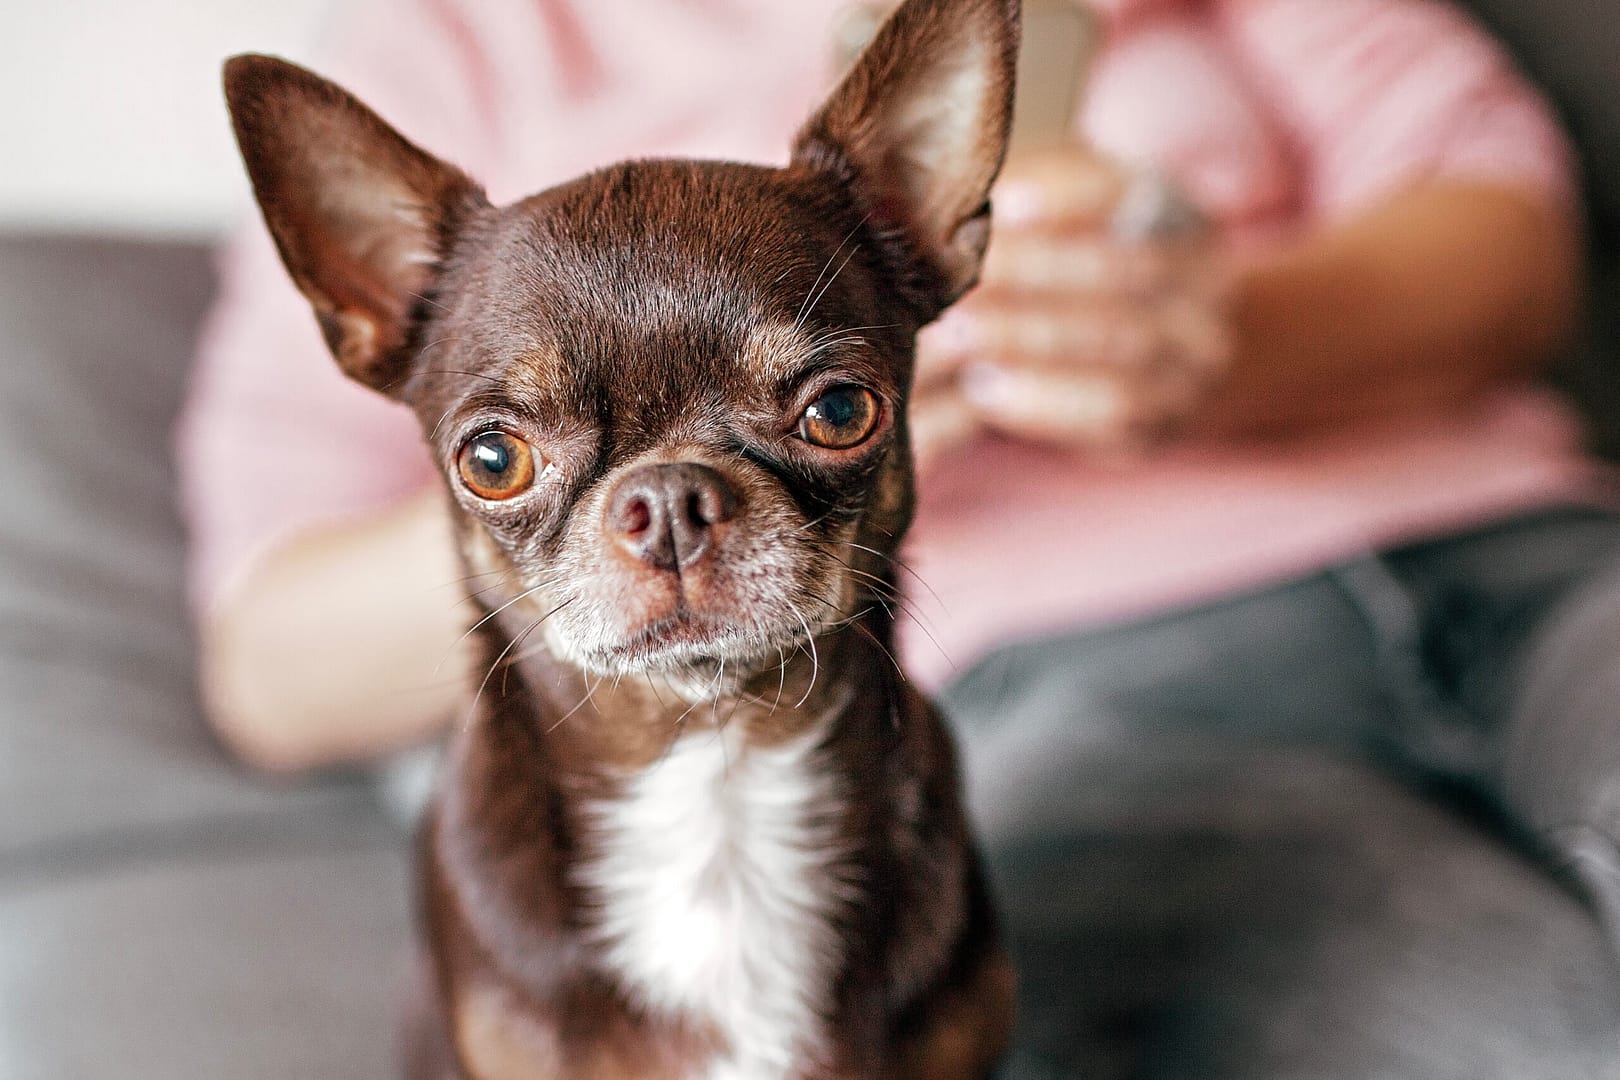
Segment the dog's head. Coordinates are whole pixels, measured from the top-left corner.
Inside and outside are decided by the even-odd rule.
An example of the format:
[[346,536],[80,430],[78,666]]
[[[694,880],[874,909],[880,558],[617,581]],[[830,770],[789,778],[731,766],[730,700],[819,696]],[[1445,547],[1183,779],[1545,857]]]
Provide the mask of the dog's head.
[[988,234],[988,192],[1006,149],[1017,35],[1017,0],[907,0],[800,136],[786,169],[678,160],[622,164],[498,208],[463,173],[412,145],[340,88],[282,60],[244,55],[226,64],[225,85],[240,145],[264,215],[292,278],[312,304],[327,342],[345,373],[414,409],[452,493],[461,544],[481,603],[514,633],[545,617],[544,640],[552,655],[595,673],[677,671],[726,662],[744,669],[855,616],[893,583],[887,562],[910,518],[911,488],[905,413],[915,333],[974,283]]

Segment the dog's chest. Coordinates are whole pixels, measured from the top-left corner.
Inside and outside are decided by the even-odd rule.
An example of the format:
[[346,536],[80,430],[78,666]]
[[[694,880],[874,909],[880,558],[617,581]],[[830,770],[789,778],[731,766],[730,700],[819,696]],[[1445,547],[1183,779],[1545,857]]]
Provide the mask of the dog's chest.
[[612,973],[640,1006],[714,1030],[724,1042],[724,1050],[693,1074],[711,1080],[786,1080],[820,1057],[839,949],[833,921],[849,890],[839,884],[842,859],[835,821],[841,794],[819,755],[820,731],[774,747],[746,747],[732,732],[699,731],[680,737],[665,758],[629,781],[622,797],[592,805],[597,856],[581,867],[580,880],[595,900],[600,942]]

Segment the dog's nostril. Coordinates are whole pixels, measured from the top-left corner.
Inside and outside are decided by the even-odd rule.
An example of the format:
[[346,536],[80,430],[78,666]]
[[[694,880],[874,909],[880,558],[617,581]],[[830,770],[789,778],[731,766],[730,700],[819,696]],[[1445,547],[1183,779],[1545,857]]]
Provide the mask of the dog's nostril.
[[624,476],[610,501],[605,523],[625,551],[653,567],[677,571],[707,556],[717,544],[716,527],[736,517],[739,499],[724,477],[712,468],[691,463],[646,465]]
[[653,516],[651,508],[647,500],[641,497],[634,497],[620,506],[615,525],[622,533],[633,535],[645,532],[651,526]]
[[686,509],[689,520],[700,527],[706,527],[723,523],[730,520],[734,515],[736,507],[735,495],[723,480],[716,482],[704,478],[688,496]]

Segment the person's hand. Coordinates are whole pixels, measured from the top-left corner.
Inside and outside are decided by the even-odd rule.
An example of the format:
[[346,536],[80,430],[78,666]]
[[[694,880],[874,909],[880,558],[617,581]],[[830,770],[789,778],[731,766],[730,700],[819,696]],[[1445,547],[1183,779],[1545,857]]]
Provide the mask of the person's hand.
[[1157,237],[1151,227],[1164,219],[1154,191],[1080,146],[1053,149],[1010,162],[994,195],[994,228],[979,286],[920,337],[911,426],[917,453],[923,463],[983,429],[1085,451],[1101,457],[1128,457],[1177,433],[1209,395],[1227,366],[1230,336],[1221,271],[1205,230],[1185,228]]

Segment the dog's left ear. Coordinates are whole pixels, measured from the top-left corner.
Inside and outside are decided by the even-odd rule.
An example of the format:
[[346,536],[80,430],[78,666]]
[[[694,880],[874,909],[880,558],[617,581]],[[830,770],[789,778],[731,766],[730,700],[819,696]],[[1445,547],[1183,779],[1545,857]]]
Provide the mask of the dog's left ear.
[[834,93],[802,129],[795,143],[793,162],[840,177],[850,184],[880,230],[898,230],[921,261],[931,318],[975,284],[989,235],[988,193],[1005,157],[1011,120],[1020,27],[1020,0],[907,0],[884,25]]
[[459,170],[418,148],[342,88],[296,65],[269,56],[242,55],[226,62],[223,82],[238,142],[264,217],[290,275],[311,304],[332,353],[347,375],[375,389],[396,394],[417,323],[456,229],[487,204],[481,190]]

